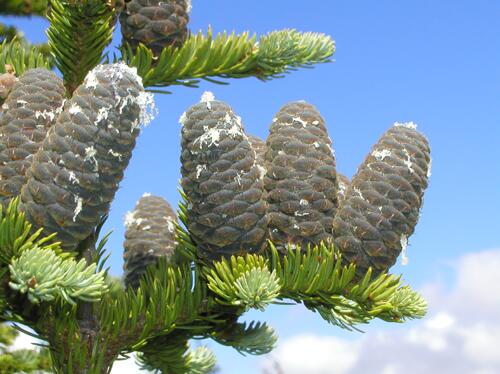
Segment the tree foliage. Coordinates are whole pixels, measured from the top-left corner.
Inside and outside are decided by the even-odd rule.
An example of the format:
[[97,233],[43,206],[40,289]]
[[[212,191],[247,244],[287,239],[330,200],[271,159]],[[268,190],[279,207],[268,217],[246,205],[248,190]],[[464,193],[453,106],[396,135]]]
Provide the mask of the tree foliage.
[[51,24],[47,32],[50,47],[55,59],[55,65],[62,72],[68,92],[72,93],[83,80],[87,73],[101,61],[103,51],[111,41],[113,29],[111,23],[114,16],[114,10],[101,0],[91,0],[82,2],[69,0],[52,0],[49,18]]
[[[114,361],[135,353],[142,368],[157,372],[181,374],[211,373],[215,367],[215,356],[206,347],[188,348],[191,339],[211,339],[245,354],[266,354],[276,346],[277,336],[271,326],[261,322],[244,323],[238,320],[250,308],[263,310],[270,304],[300,303],[337,327],[352,330],[376,318],[389,322],[400,322],[425,316],[427,305],[420,295],[402,283],[401,278],[386,272],[373,277],[371,268],[360,276],[355,263],[346,263],[341,252],[330,242],[303,247],[291,245],[281,252],[269,241],[266,251],[258,254],[243,253],[212,262],[199,257],[197,242],[188,230],[189,200],[182,190],[178,212],[180,222],[172,231],[177,244],[175,260],[162,259],[148,267],[137,288],[126,287],[108,274],[106,243],[109,234],[99,237],[105,214],[90,236],[79,244],[78,253],[64,252],[55,235],[43,229],[34,230],[17,198],[0,207],[0,313],[2,320],[25,325],[33,331],[32,335],[47,343],[48,349],[20,351],[1,350],[0,370],[25,371],[50,368],[57,373],[109,373]],[[220,84],[231,78],[255,77],[263,81],[280,77],[296,69],[330,61],[335,49],[334,41],[327,35],[290,29],[271,32],[259,38],[247,32],[240,34],[223,32],[215,34],[210,28],[206,33],[191,34],[181,46],[167,44],[158,56],[142,43],[134,49],[125,41],[112,59],[136,69],[143,85],[153,91],[163,92],[174,84],[195,88],[201,79]],[[94,66],[111,59],[105,52],[112,39],[117,12],[124,11],[118,2],[99,0],[51,0],[47,16],[50,22],[47,32],[50,57],[42,49],[23,40],[15,29],[3,28],[4,41],[0,44],[0,74],[11,68],[18,77],[31,68],[55,66],[63,76],[67,96],[71,97]],[[44,0],[6,0],[0,6],[0,14],[46,15],[48,3]],[[16,333],[6,325],[0,325],[0,341],[5,348],[11,344]],[[68,199],[65,194],[45,194],[42,186],[32,193],[40,198]],[[97,122],[110,115],[112,106],[91,114]],[[77,118],[79,110],[92,110],[77,105],[63,109]],[[70,152],[83,145],[73,141],[67,149],[55,141],[55,146]],[[95,150],[87,146],[84,163],[92,160]],[[76,134],[82,129],[70,122],[68,126]],[[129,101],[128,96],[117,110],[121,112]],[[75,207],[75,216],[81,211],[80,200]],[[101,183],[110,183],[103,173]],[[36,112],[37,118],[49,114]],[[52,175],[55,184],[60,175]],[[111,156],[120,157],[111,149]]]
[[128,46],[122,47],[122,58],[131,66],[137,67],[139,75],[143,77],[145,86],[161,87],[171,85],[182,85],[195,87],[200,79],[213,80],[212,77],[221,78],[242,78],[254,76],[262,80],[267,80],[281,76],[285,73],[300,67],[329,61],[329,57],[334,53],[334,44],[330,37],[316,33],[301,33],[295,30],[284,30],[269,33],[257,41],[255,37],[246,32],[240,35],[235,34],[219,33],[214,36],[210,28],[206,35],[199,33],[190,37],[180,48],[166,46],[159,57],[154,57],[152,51],[142,45],[134,51]]
[[25,71],[33,68],[42,67],[50,68],[52,65],[52,60],[50,56],[47,56],[39,46],[28,44],[15,38],[11,40],[5,39],[0,45],[0,73],[6,73],[6,65],[11,66],[17,75],[22,75]]

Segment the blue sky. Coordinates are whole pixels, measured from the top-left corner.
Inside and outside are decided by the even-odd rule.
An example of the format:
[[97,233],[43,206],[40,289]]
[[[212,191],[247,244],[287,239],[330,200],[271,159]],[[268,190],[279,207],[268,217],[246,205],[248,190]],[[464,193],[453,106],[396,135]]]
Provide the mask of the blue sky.
[[[180,126],[177,119],[187,107],[198,101],[203,91],[211,90],[219,100],[227,101],[242,118],[246,131],[265,138],[273,116],[284,103],[297,100],[305,100],[315,105],[326,120],[336,153],[338,170],[351,177],[379,136],[395,121],[415,121],[430,140],[433,162],[432,175],[418,226],[409,241],[409,266],[392,268],[414,287],[427,291],[430,299],[440,290],[444,296],[431,303],[429,320],[443,321],[442,300],[460,289],[460,281],[469,270],[459,267],[476,254],[480,259],[486,249],[494,252],[493,261],[500,246],[498,216],[500,205],[500,131],[498,121],[500,117],[499,93],[500,83],[500,3],[494,0],[460,1],[312,1],[282,0],[251,2],[220,0],[194,1],[190,27],[192,31],[206,30],[209,24],[216,31],[252,31],[260,35],[272,30],[287,28],[331,34],[337,45],[334,62],[294,72],[284,78],[264,83],[253,78],[231,81],[228,87],[203,83],[199,89],[174,87],[171,95],[156,95],[157,117],[143,132],[113,205],[104,231],[115,230],[108,248],[113,251],[110,262],[112,274],[120,275],[122,271],[123,216],[145,191],[162,196],[174,205],[178,200]],[[264,313],[250,312],[248,317],[267,321],[276,328],[284,347],[297,336],[312,335],[317,341],[325,338],[342,352],[335,339],[354,344],[369,335],[386,334],[403,341],[407,331],[425,331],[425,321],[395,327],[380,323],[368,327],[363,338],[359,334],[347,333],[329,326],[318,317],[297,307],[273,307]],[[209,343],[218,355],[221,373],[257,373],[265,358],[244,358],[232,351]],[[20,26],[30,40],[43,41],[46,22],[34,18],[30,20],[0,17],[0,19]],[[358,372],[354,365],[335,372]],[[447,307],[448,316],[459,320],[452,307]],[[286,355],[287,350],[280,346],[277,352]],[[333,371],[318,369],[317,373],[329,373]],[[493,365],[500,373],[500,362]],[[117,32],[115,45],[121,38]]]

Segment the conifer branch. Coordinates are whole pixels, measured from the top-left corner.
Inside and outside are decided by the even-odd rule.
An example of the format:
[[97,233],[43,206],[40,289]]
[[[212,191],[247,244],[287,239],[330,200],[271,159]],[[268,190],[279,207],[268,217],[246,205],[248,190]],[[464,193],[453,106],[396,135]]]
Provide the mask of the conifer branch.
[[39,67],[44,67],[48,69],[52,68],[52,58],[45,53],[39,46],[29,44],[15,38],[12,40],[5,39],[0,45],[0,73],[6,73],[6,65],[10,65],[14,70],[15,74],[19,76],[23,74],[27,70]]
[[77,300],[89,302],[97,302],[107,290],[104,280],[104,272],[95,273],[96,265],[92,264],[88,266],[84,258],[78,262],[71,258],[63,259],[50,250],[35,247],[22,252],[18,258],[13,259],[9,267],[11,279],[10,287],[19,292],[27,294],[30,301],[37,304],[43,301],[63,300],[75,306]]
[[[345,264],[339,251],[332,246],[323,244],[303,249],[299,246],[289,247],[285,256],[281,255],[273,244],[269,242],[270,249],[266,256],[250,254],[216,262],[211,266],[202,266],[208,287],[216,296],[216,301],[224,305],[241,306],[245,308],[263,308],[270,303],[277,303],[276,299],[291,299],[299,303],[303,302],[309,309],[317,312],[330,323],[346,329],[355,329],[356,325],[366,323],[375,318],[379,318],[391,322],[402,322],[408,319],[421,318],[425,315],[427,307],[425,300],[417,293],[407,286],[403,286],[399,277],[383,273],[374,279],[370,268],[362,279],[357,279],[355,264]],[[196,246],[188,233],[179,225],[177,232],[178,249],[187,259],[196,260]],[[187,197],[180,189],[181,199],[178,211],[181,222],[186,226]]]
[[188,337],[183,333],[174,332],[170,334],[151,339],[148,344],[141,348],[141,352],[137,358],[142,370],[148,370],[157,373],[186,374],[203,374],[211,372],[214,369],[216,361],[215,355],[207,348],[202,346],[194,350],[189,350]]
[[[215,356],[203,346],[190,352],[188,344],[190,338],[211,338],[244,354],[266,354],[276,346],[277,336],[273,329],[263,322],[237,323],[238,316],[250,308],[264,309],[271,303],[282,304],[289,301],[301,303],[333,325],[350,330],[377,318],[393,323],[425,316],[427,305],[420,295],[402,284],[400,277],[379,272],[389,268],[371,269],[377,261],[367,261],[365,268],[350,262],[349,252],[329,245],[282,248],[288,243],[317,243],[312,238],[299,242],[291,236],[283,242],[276,241],[280,251],[270,242],[268,252],[257,254],[271,228],[264,217],[270,212],[265,203],[269,191],[261,163],[266,157],[249,151],[253,146],[250,140],[237,150],[253,156],[237,163],[253,165],[247,179],[259,183],[256,206],[251,192],[242,202],[251,204],[252,214],[216,215],[217,207],[243,191],[217,196],[213,214],[223,220],[222,227],[208,215],[199,221],[191,212],[209,200],[193,198],[189,191],[201,190],[196,181],[206,170],[215,175],[202,157],[184,158],[182,164],[194,166],[182,182],[194,204],[188,207],[186,194],[181,191],[183,201],[179,207],[180,224],[176,224],[176,238],[170,237],[169,257],[157,256],[138,282],[127,288],[107,275],[105,246],[108,236],[97,242],[107,208],[100,210],[102,200],[94,202],[82,198],[81,187],[88,196],[102,189],[116,189],[121,176],[110,173],[124,154],[109,146],[111,140],[134,147],[128,130],[115,136],[103,135],[101,148],[88,147],[85,138],[95,136],[95,124],[113,114],[97,105],[74,105],[68,114],[89,113],[98,117],[86,134],[78,133],[73,142],[66,143],[49,136],[44,143],[72,156],[46,162],[43,154],[28,167],[32,176],[44,174],[40,181],[24,185],[22,192],[30,191],[28,199],[70,206],[64,214],[48,204],[50,211],[42,221],[37,217],[48,210],[41,208],[32,216],[25,210],[33,225],[27,221],[15,198],[7,208],[0,206],[0,316],[6,320],[21,322],[35,330],[33,334],[48,342],[55,372],[74,373],[109,373],[113,361],[121,354],[139,352],[139,361],[144,369],[177,374],[199,374],[211,372],[215,366]],[[70,97],[89,71],[106,58],[103,52],[111,40],[117,11],[122,10],[123,35],[132,45],[122,45],[120,59],[137,70],[142,82],[130,71],[139,90],[142,83],[152,91],[172,85],[197,86],[201,79],[222,84],[229,78],[255,77],[263,81],[280,77],[290,71],[329,61],[335,50],[334,41],[326,35],[288,30],[274,31],[258,39],[248,33],[193,34],[186,39],[190,1],[157,2],[127,1],[125,9],[119,0],[51,0],[48,48],[29,45],[15,28],[0,27],[0,72],[15,70],[4,76],[4,98],[19,75],[34,67],[58,67]],[[205,96],[198,106],[206,112],[221,105],[229,118],[205,116],[207,120],[226,121],[219,129],[202,126],[191,134],[198,139],[201,131],[209,135],[215,129],[217,141],[238,140],[244,133],[240,121],[233,117],[231,108]],[[48,0],[4,0],[0,6],[0,13],[45,15]],[[63,253],[53,234],[43,237],[42,226],[62,235],[72,225],[72,250],[78,249],[83,258],[77,261],[72,253]],[[61,169],[82,172],[91,160],[103,175],[77,175],[73,171],[61,182]],[[127,85],[118,85],[113,79],[105,84],[111,91],[132,93]],[[127,67],[119,64],[105,68],[110,76],[121,76]],[[152,252],[150,239],[138,242],[137,254]],[[247,240],[253,220],[257,215],[259,238]],[[427,141],[420,141],[422,157],[414,159],[428,165]],[[108,104],[121,114],[126,108],[115,95]],[[304,127],[305,120],[290,111],[294,124]],[[68,121],[67,131],[81,131],[83,118],[76,126]],[[212,241],[204,225],[217,227]],[[60,192],[70,185],[78,189],[73,195]],[[326,134],[322,145],[331,154],[330,142]],[[221,139],[221,131],[236,135],[233,139]],[[231,254],[244,252],[243,244],[251,254],[227,257]],[[329,230],[325,240],[332,242],[336,235]],[[239,167],[235,168],[237,184],[241,186]],[[143,45],[135,46],[137,40],[145,41],[154,51]],[[237,211],[237,204],[228,204],[224,209]],[[192,119],[189,110],[186,117],[185,131]],[[151,230],[151,225],[137,226],[136,230]],[[198,152],[189,140],[186,150]],[[393,249],[397,249],[400,236],[396,234]],[[98,167],[95,152],[103,153]],[[217,175],[212,182],[228,183]],[[337,206],[337,199],[329,197],[327,202]],[[409,139],[420,138],[419,134],[407,134]],[[137,104],[142,107],[147,100],[139,98]],[[5,105],[5,114],[12,115],[11,108]],[[3,141],[8,145],[16,140],[12,137]],[[91,212],[96,217],[90,224],[88,218]],[[143,260],[140,275],[148,265]],[[37,111],[36,116],[45,116],[47,112]],[[332,188],[336,189],[336,179],[332,177]],[[335,176],[334,165],[327,171]],[[327,217],[336,217],[335,209]],[[422,178],[420,187],[427,184]],[[50,49],[51,59],[45,54]]]
[[190,37],[180,48],[166,47],[158,58],[153,57],[153,52],[142,44],[134,51],[128,46],[122,47],[122,59],[132,66],[137,67],[139,75],[143,78],[144,86],[155,87],[163,87],[171,85],[183,85],[193,87],[197,86],[199,79],[207,79],[213,81],[210,77],[231,78],[241,78],[253,76],[263,80],[279,77],[286,72],[301,67],[329,61],[335,50],[334,43],[330,37],[320,33],[301,33],[295,30],[285,30],[272,32],[264,36],[257,43],[255,35],[251,37],[247,32],[240,35],[223,33],[219,33],[214,37],[210,28],[205,36],[200,32]]
[[383,273],[372,279],[372,272],[370,268],[361,280],[355,279],[356,268],[354,264],[343,265],[342,256],[333,246],[321,245],[309,248],[301,252],[300,248],[288,248],[287,254],[281,257],[275,247],[270,242],[271,252],[271,269],[275,270],[282,283],[281,297],[293,299],[298,302],[303,302],[308,308],[318,312],[326,321],[343,328],[352,329],[358,324],[366,323],[376,317],[387,321],[400,322],[410,319],[421,318],[426,314],[427,304],[421,296],[407,286],[403,286],[399,277]]
[[173,328],[175,323],[181,320],[189,321],[200,311],[201,296],[193,282],[190,265],[185,265],[175,268],[168,265],[166,261],[160,261],[157,266],[151,266],[140,281],[140,287],[136,290],[129,288],[113,295],[106,295],[102,298],[99,309],[99,317],[102,334],[111,339],[115,338],[124,343],[124,347],[132,347],[137,348],[153,335],[167,332]]
[[89,0],[84,2],[67,0],[52,0],[49,18],[51,24],[47,32],[50,47],[57,67],[63,75],[66,88],[70,95],[84,79],[88,72],[98,64],[103,58],[102,53],[111,40],[113,31],[112,20],[114,16],[114,9],[101,0]]
[[13,198],[6,209],[0,204],[0,265],[6,266],[10,264],[12,258],[18,256],[27,250],[36,248],[42,250],[52,251],[62,258],[66,258],[71,255],[67,253],[62,253],[58,242],[53,242],[54,234],[42,237],[42,229],[32,233],[32,225],[26,220],[24,212],[18,211],[19,202],[19,198]]
[[225,328],[221,331],[217,331],[211,334],[211,338],[220,344],[232,347],[242,354],[260,355],[269,353],[275,348],[278,338],[273,328],[264,323],[252,321],[248,326],[247,323],[236,323]]
[[248,255],[244,257],[238,256],[239,257],[231,256],[230,261],[224,258],[220,261],[214,262],[214,268],[205,268],[205,274],[208,281],[208,288],[218,296],[218,303],[236,306],[241,306],[246,309],[253,308],[262,310],[278,296],[281,288],[275,272],[269,271],[267,261],[262,256],[254,255]]
[[342,328],[353,329],[358,324],[366,323],[375,318],[396,322],[401,322],[408,319],[421,318],[425,315],[427,305],[420,295],[408,287],[401,284],[400,277],[383,273],[372,280],[371,268],[360,281],[355,278],[356,269],[354,264],[343,265],[341,254],[331,246],[322,244],[302,250],[298,246],[289,249],[284,256],[280,255],[274,245],[270,243],[271,250],[269,256],[269,260],[261,256],[250,254],[214,262],[213,267],[205,267],[204,272],[208,282],[208,288],[217,295],[217,302],[222,304],[262,309],[277,299],[291,299],[299,303],[303,302],[308,308],[319,313],[327,321]]

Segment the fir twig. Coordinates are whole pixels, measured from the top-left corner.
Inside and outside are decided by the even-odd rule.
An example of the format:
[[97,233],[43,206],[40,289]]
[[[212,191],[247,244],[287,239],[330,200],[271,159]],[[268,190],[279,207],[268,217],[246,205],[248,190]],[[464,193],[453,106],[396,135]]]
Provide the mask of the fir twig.
[[224,258],[220,261],[214,262],[213,268],[208,267],[204,269],[205,275],[208,281],[208,288],[218,296],[218,303],[236,306],[240,306],[246,309],[251,308],[256,308],[262,310],[278,296],[281,288],[275,272],[269,270],[267,261],[264,257],[252,254],[244,256],[231,256],[230,261]]
[[188,337],[185,333],[174,332],[170,334],[151,339],[148,344],[141,348],[141,352],[137,358],[140,365],[143,370],[148,370],[157,373],[188,374],[205,374],[210,372],[214,369],[216,360],[214,355],[210,350],[205,347],[199,347],[194,350],[189,350]]
[[421,318],[426,314],[427,305],[421,296],[407,286],[403,286],[399,277],[388,274],[382,274],[372,280],[372,269],[368,270],[362,280],[355,279],[355,264],[343,265],[341,254],[334,248],[323,244],[301,251],[299,247],[289,248],[287,254],[282,257],[271,242],[271,269],[275,270],[281,282],[282,288],[281,297],[288,298],[304,303],[308,308],[318,312],[326,321],[343,328],[352,329],[358,324],[365,323],[375,318],[379,318],[387,321],[400,322],[408,319]]
[[5,39],[0,45],[0,73],[6,73],[5,66],[10,65],[18,76],[22,75],[25,71],[33,68],[42,67],[50,69],[52,66],[52,59],[37,46],[31,45],[14,38],[15,39],[9,40]]
[[327,321],[342,328],[353,329],[358,324],[366,323],[375,318],[395,322],[424,317],[426,310],[426,304],[422,297],[408,287],[401,284],[400,277],[383,273],[373,280],[370,269],[362,280],[355,279],[355,264],[344,265],[340,253],[332,247],[323,244],[302,250],[297,246],[289,249],[284,256],[280,255],[274,245],[270,242],[269,260],[261,256],[250,254],[214,262],[213,267],[204,267],[204,273],[208,282],[208,287],[217,297],[216,301],[220,304],[262,309],[277,299],[291,299],[299,303],[303,302],[309,309],[316,311]]
[[163,87],[171,85],[183,85],[196,88],[200,78],[215,81],[209,77],[232,78],[240,78],[254,76],[263,80],[271,79],[296,68],[329,61],[335,49],[334,43],[331,38],[323,34],[313,33],[301,33],[295,30],[285,30],[272,32],[264,36],[257,42],[255,36],[251,36],[246,32],[240,35],[221,33],[213,36],[210,28],[205,36],[200,32],[190,37],[180,48],[166,47],[158,58],[154,58],[151,50],[141,44],[134,52],[129,46],[122,47],[122,58],[131,66],[137,67],[138,73],[143,79],[144,85],[150,87]]
[[50,47],[54,57],[56,65],[63,75],[66,88],[70,95],[83,80],[89,71],[97,65],[103,58],[102,53],[111,40],[113,31],[112,20],[114,16],[114,9],[101,0],[76,1],[66,0],[52,0],[49,18],[51,24],[47,32]]
[[19,197],[11,200],[6,210],[0,204],[0,264],[4,266],[10,264],[12,258],[18,256],[27,250],[35,248],[52,251],[57,254],[62,258],[70,257],[70,253],[63,253],[58,242],[54,242],[55,234],[53,234],[43,237],[41,229],[32,234],[32,225],[26,220],[24,212],[18,211],[19,201]]
[[254,355],[260,355],[269,353],[274,349],[278,338],[273,328],[265,323],[252,321],[248,326],[247,323],[236,323],[229,326],[220,331],[216,331],[210,335],[212,339],[223,345],[230,346],[237,350],[240,353],[244,355],[246,353]]
[[201,296],[198,292],[192,292],[197,289],[194,285],[190,267],[186,265],[174,268],[161,259],[157,266],[151,266],[140,282],[140,287],[136,290],[129,288],[113,295],[105,295],[100,304],[100,318],[101,333],[111,339],[117,339],[124,343],[124,347],[139,348],[145,340],[161,332],[168,332],[181,317],[187,320],[191,318],[184,313],[188,308],[191,314],[196,313],[200,310]]
[[27,294],[30,301],[36,304],[45,301],[60,299],[76,306],[76,299],[88,302],[97,302],[108,289],[104,281],[104,274],[95,272],[96,264],[87,265],[84,259],[77,262],[71,258],[63,259],[50,250],[35,247],[21,253],[18,258],[13,259],[9,267],[11,279],[10,286],[14,290]]

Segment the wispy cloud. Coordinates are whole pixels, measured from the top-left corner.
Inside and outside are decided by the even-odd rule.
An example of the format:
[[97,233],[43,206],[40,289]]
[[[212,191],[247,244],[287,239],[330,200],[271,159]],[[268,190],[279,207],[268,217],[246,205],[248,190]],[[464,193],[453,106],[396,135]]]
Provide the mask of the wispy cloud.
[[380,329],[351,340],[342,339],[335,336],[299,335],[280,342],[279,347],[264,364],[267,372],[274,372],[272,361],[277,360],[284,374],[350,374],[361,373],[404,374],[439,373],[470,374],[500,374],[500,293],[497,288],[500,283],[500,249],[466,254],[455,263],[455,277],[451,287],[446,287],[438,282],[427,284],[422,290],[430,305],[429,314],[423,321],[394,329]]

